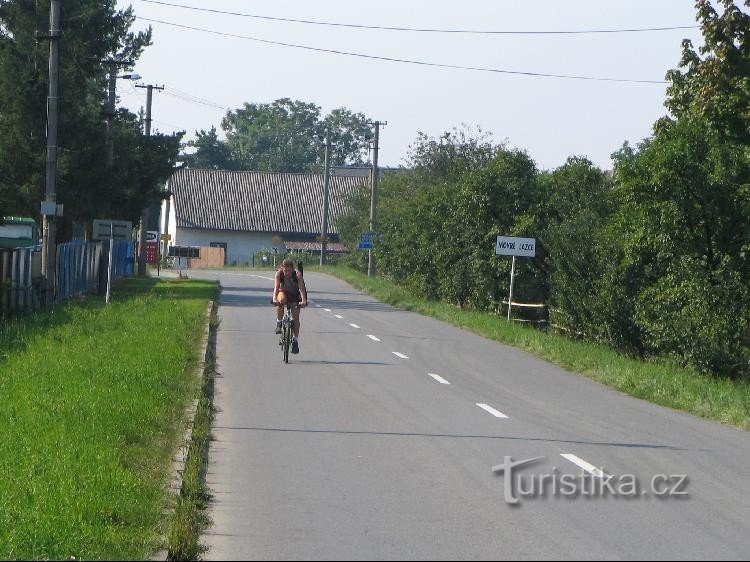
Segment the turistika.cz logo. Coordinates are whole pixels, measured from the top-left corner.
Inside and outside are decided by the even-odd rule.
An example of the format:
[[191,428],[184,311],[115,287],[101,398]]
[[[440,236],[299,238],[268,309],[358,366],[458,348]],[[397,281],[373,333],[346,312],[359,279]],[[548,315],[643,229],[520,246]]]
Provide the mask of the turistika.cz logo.
[[507,504],[519,505],[519,498],[529,499],[543,497],[561,497],[569,499],[580,497],[611,497],[634,498],[656,497],[661,499],[668,498],[688,498],[687,488],[689,480],[687,475],[669,475],[659,474],[652,477],[648,486],[644,486],[636,475],[626,474],[616,476],[607,474],[601,468],[593,472],[582,471],[578,474],[562,474],[554,467],[551,474],[520,474],[519,469],[537,463],[546,457],[539,457],[516,461],[511,456],[505,456],[503,464],[492,467],[492,472],[504,477],[504,497]]

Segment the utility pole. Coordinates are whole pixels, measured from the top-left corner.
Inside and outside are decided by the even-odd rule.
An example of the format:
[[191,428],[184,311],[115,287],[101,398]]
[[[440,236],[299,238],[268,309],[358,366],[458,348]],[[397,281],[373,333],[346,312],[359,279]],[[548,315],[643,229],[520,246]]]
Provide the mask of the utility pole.
[[[120,61],[112,59],[101,61],[109,66],[108,79],[108,93],[107,104],[105,109],[106,123],[106,168],[109,172],[113,167],[114,157],[113,136],[114,118],[116,111],[116,83],[118,68],[131,66],[135,63],[132,61]],[[141,78],[137,74],[123,75],[122,78],[137,80]]]
[[54,299],[56,280],[56,242],[55,217],[57,212],[56,195],[57,161],[58,148],[57,144],[58,122],[59,49],[61,0],[51,0],[50,9],[50,30],[48,39],[50,40],[49,71],[49,84],[47,106],[47,148],[45,194],[45,199],[42,204],[43,226],[42,270],[45,288],[45,303],[49,302]]
[[[145,276],[146,270],[146,225],[148,218],[148,207],[145,207],[142,212],[139,233],[138,270],[138,276]],[[145,133],[146,137],[150,137],[151,131],[151,114],[153,90],[164,90],[163,86],[156,86],[150,85],[135,85],[138,87],[147,89],[147,98],[145,122]]]
[[[379,129],[381,125],[386,126],[387,122],[376,121],[372,124],[375,128],[373,147],[373,166],[371,178],[372,185],[371,196],[370,221],[370,231],[375,238],[376,226],[376,216],[377,192],[379,177],[378,161],[379,141]],[[376,267],[374,251],[371,247],[368,251],[368,276],[376,276]]]
[[326,130],[325,146],[324,169],[324,191],[321,236],[321,243],[320,266],[324,265],[326,260],[326,256],[328,229],[329,188],[330,186],[330,151],[331,147],[330,130]]
[[108,100],[105,113],[106,117],[106,168],[109,172],[113,166],[114,157],[113,138],[113,132],[116,98],[116,87],[117,61],[108,61],[109,66],[108,81]]

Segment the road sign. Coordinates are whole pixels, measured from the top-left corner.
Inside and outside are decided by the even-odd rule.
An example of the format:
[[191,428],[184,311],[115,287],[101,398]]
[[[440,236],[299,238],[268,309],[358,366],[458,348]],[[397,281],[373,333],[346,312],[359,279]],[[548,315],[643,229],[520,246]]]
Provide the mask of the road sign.
[[159,235],[158,231],[152,231],[148,230],[150,231],[146,231],[146,242],[157,242],[158,240]]
[[119,220],[110,220],[98,219],[93,221],[93,225],[92,240],[97,241],[110,239],[110,232],[112,232],[114,240],[131,240],[132,234],[132,222]]
[[330,172],[331,176],[356,177],[370,177],[372,168],[370,167],[331,167]]
[[508,237],[498,236],[496,244],[495,253],[498,255],[516,256],[527,257],[535,257],[535,238],[530,238]]
[[359,237],[358,245],[358,249],[373,249],[373,244],[375,233],[370,232],[368,233],[361,233]]
[[171,239],[171,234],[167,233],[165,233],[160,236],[160,240],[164,242],[169,242]]

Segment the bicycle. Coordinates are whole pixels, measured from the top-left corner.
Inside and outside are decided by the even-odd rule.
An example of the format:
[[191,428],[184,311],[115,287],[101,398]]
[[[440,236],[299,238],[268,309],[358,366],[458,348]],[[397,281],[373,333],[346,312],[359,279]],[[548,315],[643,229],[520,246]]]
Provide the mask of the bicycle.
[[292,341],[294,320],[292,313],[293,308],[298,308],[300,307],[299,303],[292,303],[288,302],[285,304],[271,301],[274,306],[285,306],[286,310],[282,319],[282,333],[279,341],[283,354],[283,361],[288,364],[289,360],[289,352]]

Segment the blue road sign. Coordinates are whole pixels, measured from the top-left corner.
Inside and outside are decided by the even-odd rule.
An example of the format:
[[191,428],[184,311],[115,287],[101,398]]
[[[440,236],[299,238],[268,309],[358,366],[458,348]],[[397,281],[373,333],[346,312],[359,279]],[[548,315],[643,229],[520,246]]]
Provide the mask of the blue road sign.
[[372,249],[373,245],[374,233],[361,233],[359,237],[358,246],[359,249]]

